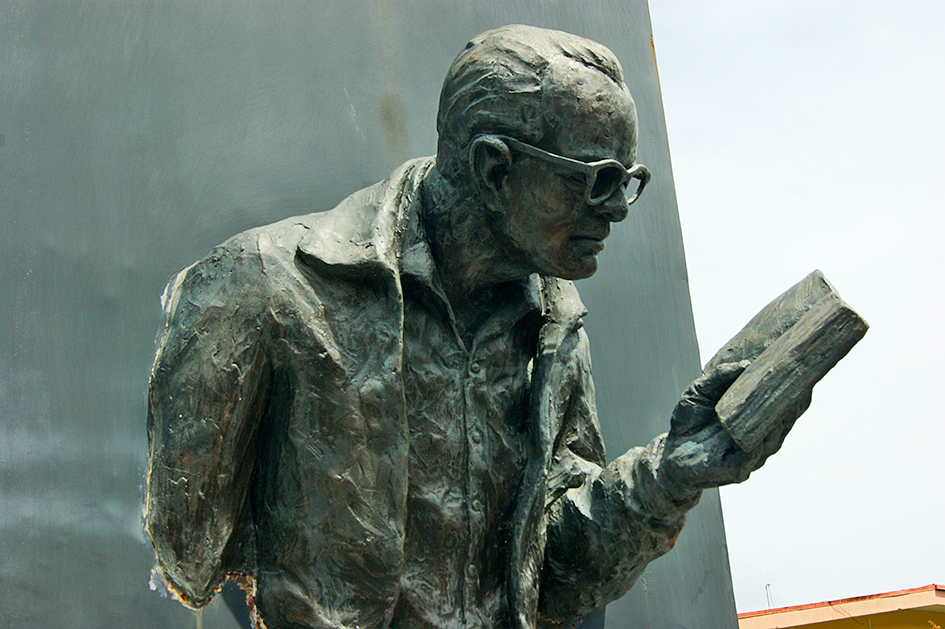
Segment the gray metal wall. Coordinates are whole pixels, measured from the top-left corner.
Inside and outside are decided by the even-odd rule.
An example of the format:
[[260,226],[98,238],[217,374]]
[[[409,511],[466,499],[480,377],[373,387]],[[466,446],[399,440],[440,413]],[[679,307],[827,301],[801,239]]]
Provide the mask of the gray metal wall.
[[[0,625],[19,627],[187,627],[195,624],[191,613],[148,589],[152,555],[141,529],[141,491],[146,464],[145,389],[160,315],[158,297],[169,276],[236,232],[288,216],[331,207],[349,193],[384,177],[400,160],[435,151],[435,111],[439,86],[450,61],[473,34],[504,23],[521,22],[579,33],[611,46],[624,65],[642,125],[640,159],[655,172],[655,181],[608,243],[599,275],[578,285],[592,314],[585,320],[594,348],[600,411],[611,458],[665,430],[677,394],[698,372],[698,355],[645,0],[375,2],[346,0],[315,2],[58,2],[7,0],[0,4],[0,196],[2,263],[0,298]],[[693,514],[674,552],[655,563],[629,596],[607,608],[609,628],[735,628],[735,612],[718,495],[710,491]],[[223,605],[215,602],[203,617],[206,628],[237,626]]]

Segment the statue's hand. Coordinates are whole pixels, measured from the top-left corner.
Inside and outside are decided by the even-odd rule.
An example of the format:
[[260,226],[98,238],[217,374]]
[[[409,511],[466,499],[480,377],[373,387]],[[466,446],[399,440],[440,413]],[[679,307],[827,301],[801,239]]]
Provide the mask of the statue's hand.
[[[719,421],[714,407],[725,392],[750,363],[742,360],[738,363],[724,363],[710,370],[687,387],[673,412],[670,430],[665,442],[659,469],[660,481],[679,496],[691,491],[742,482],[765,462],[768,457],[779,449],[787,433],[793,425],[793,420],[771,434],[753,452],[743,452],[732,439]],[[810,398],[808,394],[797,402],[794,420],[809,406]]]

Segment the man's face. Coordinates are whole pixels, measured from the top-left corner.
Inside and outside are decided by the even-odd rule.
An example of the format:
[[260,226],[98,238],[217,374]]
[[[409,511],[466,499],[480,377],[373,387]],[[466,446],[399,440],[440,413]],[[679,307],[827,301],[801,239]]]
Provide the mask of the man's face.
[[[584,176],[512,149],[513,163],[508,180],[510,195],[500,230],[533,272],[569,279],[581,279],[593,275],[598,267],[598,256],[611,229],[611,223],[623,220],[628,212],[625,186],[620,186],[603,204],[591,205],[584,201]],[[555,69],[558,87],[550,89],[546,98],[549,110],[545,114],[551,130],[540,149],[585,162],[614,158],[630,168],[635,155],[635,119],[632,99],[624,86],[618,87],[604,75],[562,58]]]

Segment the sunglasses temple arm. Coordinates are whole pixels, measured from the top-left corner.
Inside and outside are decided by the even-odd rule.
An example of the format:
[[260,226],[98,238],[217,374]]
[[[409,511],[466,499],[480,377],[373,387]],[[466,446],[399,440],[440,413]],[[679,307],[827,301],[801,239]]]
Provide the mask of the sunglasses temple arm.
[[631,204],[637,200],[650,180],[651,178],[651,171],[641,164],[637,164],[632,170],[631,177],[640,179],[640,184],[633,196],[628,199],[628,205]]

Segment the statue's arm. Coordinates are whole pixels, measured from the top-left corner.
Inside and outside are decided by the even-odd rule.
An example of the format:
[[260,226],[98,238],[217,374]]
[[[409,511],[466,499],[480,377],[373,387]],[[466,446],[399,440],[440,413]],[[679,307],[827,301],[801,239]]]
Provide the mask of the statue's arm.
[[551,507],[540,603],[541,615],[547,620],[565,622],[604,606],[627,592],[651,562],[671,549],[684,524],[686,514],[698,501],[701,492],[697,491],[682,497],[673,496],[662,488],[656,479],[656,467],[665,434],[643,448],[633,448],[604,468],[580,461],[587,472],[580,486],[570,489]]
[[269,383],[265,287],[253,260],[221,248],[173,279],[164,296],[166,316],[149,385],[149,429],[150,455],[145,523],[158,557],[158,566],[170,586],[189,606],[206,604],[227,572],[239,566],[240,547],[248,514],[244,512],[247,488],[254,464],[256,430],[266,402]]
[[[727,363],[714,367],[687,388],[673,412],[670,431],[653,439],[646,447],[633,448],[604,467],[594,400],[586,342],[577,345],[575,383],[551,478],[548,535],[539,609],[544,618],[561,623],[596,609],[626,593],[651,561],[670,551],[683,526],[686,513],[696,505],[703,489],[743,481],[779,448],[793,422],[789,422],[751,454],[741,451],[718,421],[714,405],[748,363]],[[809,405],[809,395],[797,400],[794,417],[799,416]]]
[[572,389],[550,479],[546,555],[541,583],[540,614],[544,619],[555,622],[566,622],[601,607],[626,593],[651,561],[670,551],[683,525],[685,515],[698,501],[701,492],[695,491],[677,497],[665,490],[657,480],[657,469],[665,435],[656,438],[648,446],[633,448],[608,465],[604,466],[604,450],[597,417],[587,340],[583,331],[572,355]]

